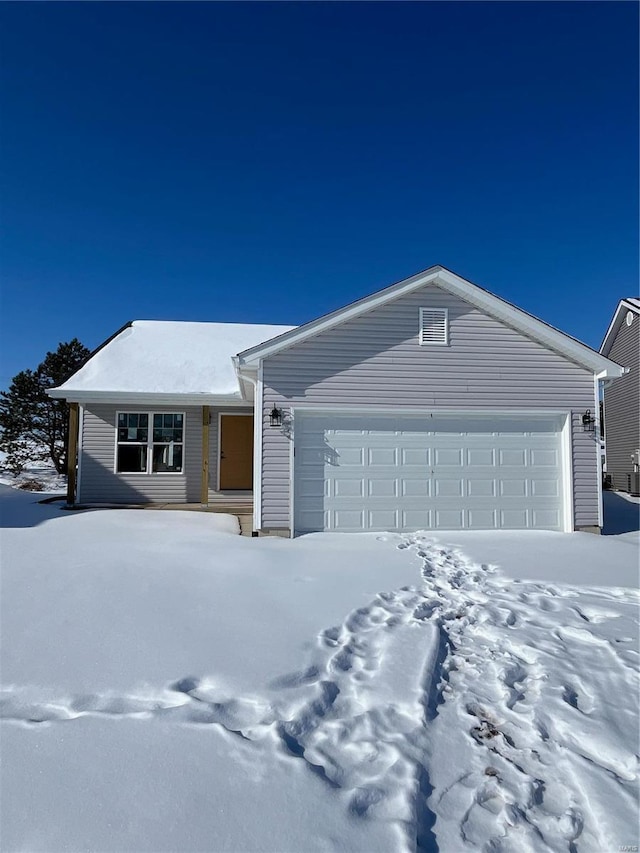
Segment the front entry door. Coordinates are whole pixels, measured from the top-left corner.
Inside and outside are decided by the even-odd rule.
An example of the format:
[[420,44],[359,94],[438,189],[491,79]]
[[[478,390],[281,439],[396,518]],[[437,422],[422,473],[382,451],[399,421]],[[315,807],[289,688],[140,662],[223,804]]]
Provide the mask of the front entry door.
[[251,490],[253,486],[253,416],[247,415],[220,415],[220,490]]

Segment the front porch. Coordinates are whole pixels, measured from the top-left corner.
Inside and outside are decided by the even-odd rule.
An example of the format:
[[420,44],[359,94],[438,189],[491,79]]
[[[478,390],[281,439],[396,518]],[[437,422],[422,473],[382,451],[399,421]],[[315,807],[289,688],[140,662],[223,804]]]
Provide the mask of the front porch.
[[[236,516],[240,526],[240,532],[242,536],[253,536],[253,492],[244,492],[238,495],[216,492],[211,492],[209,504],[195,503],[182,503],[160,502],[140,504],[122,504],[100,503],[66,505],[64,509],[74,511],[79,511],[93,509],[110,509],[188,511],[195,512],[222,513]],[[41,503],[51,503],[52,499],[48,498]],[[53,500],[64,500],[64,497],[57,497]]]
[[231,496],[218,493],[212,493],[208,504],[182,503],[177,504],[169,503],[163,503],[144,505],[135,508],[161,510],[208,512],[229,514],[237,517],[241,528],[241,535],[250,537],[253,533],[253,494],[248,492],[248,496]]
[[[165,472],[154,455],[155,431],[145,431],[146,460],[155,459],[153,465],[147,462],[145,470],[133,471],[120,467],[118,449],[121,445],[116,428],[117,414],[115,406],[96,412],[84,410],[82,421],[85,437],[79,454],[79,435],[81,428],[78,403],[70,403],[67,502],[68,509],[126,508],[226,513],[237,516],[244,536],[253,533],[253,487],[254,423],[253,410],[248,406],[229,408],[204,406],[184,407],[176,441],[180,449],[175,471]],[[99,438],[87,443],[87,427],[89,423]],[[76,477],[84,479],[78,495]]]

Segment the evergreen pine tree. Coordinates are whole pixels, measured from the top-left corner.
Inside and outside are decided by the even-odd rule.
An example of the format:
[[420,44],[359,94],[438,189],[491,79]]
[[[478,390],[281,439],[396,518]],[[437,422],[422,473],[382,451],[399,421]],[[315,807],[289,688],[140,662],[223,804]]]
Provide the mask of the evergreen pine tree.
[[35,370],[24,370],[14,376],[8,391],[0,393],[0,449],[6,453],[6,466],[15,474],[20,473],[29,461],[51,459],[59,475],[66,472],[67,458],[68,419],[69,407],[65,401],[52,399],[45,394],[47,389],[60,385],[79,369],[89,356],[91,352],[75,337],[71,342],[60,344],[55,352],[48,352],[44,360]]

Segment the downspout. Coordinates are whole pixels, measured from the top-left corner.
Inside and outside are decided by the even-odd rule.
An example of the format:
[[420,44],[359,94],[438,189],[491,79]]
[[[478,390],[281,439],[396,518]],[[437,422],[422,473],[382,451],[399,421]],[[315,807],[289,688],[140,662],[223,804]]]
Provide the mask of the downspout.
[[[604,524],[603,497],[603,479],[604,473],[601,462],[601,444],[603,441],[600,434],[601,430],[600,417],[600,392],[602,392],[614,382],[618,377],[606,377],[606,370],[594,375],[594,393],[595,397],[594,404],[594,411],[597,421],[595,427],[595,439],[598,477],[597,489],[598,501],[598,525],[602,531]],[[606,465],[606,427],[605,425],[604,438],[605,463]],[[629,368],[624,367],[622,376],[629,373]]]

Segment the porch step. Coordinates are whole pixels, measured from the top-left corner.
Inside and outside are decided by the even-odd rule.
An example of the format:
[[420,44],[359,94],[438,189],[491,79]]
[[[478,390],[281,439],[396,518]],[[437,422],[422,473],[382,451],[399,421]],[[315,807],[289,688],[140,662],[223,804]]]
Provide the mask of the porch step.
[[250,513],[236,514],[239,522],[240,526],[241,535],[251,537],[253,530],[253,514],[251,511]]
[[239,522],[241,535],[246,536],[251,536],[253,531],[253,505],[251,501],[242,503],[237,501],[229,503],[214,503],[204,506],[200,504],[172,504],[168,503],[144,504],[77,504],[71,507],[63,507],[63,509],[73,510],[106,509],[165,510],[176,511],[190,511],[228,514],[237,517]]

